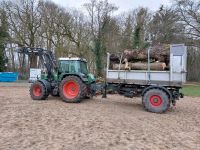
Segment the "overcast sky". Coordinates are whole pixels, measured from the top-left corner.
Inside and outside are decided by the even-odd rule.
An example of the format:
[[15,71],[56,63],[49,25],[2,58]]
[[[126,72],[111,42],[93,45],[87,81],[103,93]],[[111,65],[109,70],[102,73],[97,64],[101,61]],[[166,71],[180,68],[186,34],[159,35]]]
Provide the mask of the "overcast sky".
[[[136,8],[140,6],[147,7],[152,10],[157,10],[162,4],[167,5],[169,5],[171,0],[107,0],[111,3],[114,3],[118,8],[119,6],[119,12],[122,12]],[[56,3],[64,7],[69,7],[82,8],[82,5],[85,3],[91,1],[89,0],[52,0]]]

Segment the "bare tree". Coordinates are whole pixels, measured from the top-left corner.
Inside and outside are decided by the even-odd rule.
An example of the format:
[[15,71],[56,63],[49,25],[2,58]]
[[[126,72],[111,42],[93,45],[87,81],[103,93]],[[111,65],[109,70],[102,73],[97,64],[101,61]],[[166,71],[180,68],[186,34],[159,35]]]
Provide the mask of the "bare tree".
[[82,12],[74,9],[75,10],[71,10],[70,14],[71,16],[70,21],[69,19],[68,23],[63,23],[63,35],[65,35],[68,40],[74,45],[74,49],[72,49],[71,53],[74,52],[74,54],[80,57],[83,57],[87,51],[87,49],[86,51],[89,41],[87,40],[89,35],[86,20],[85,22],[85,17]]
[[121,50],[121,46],[122,40],[120,26],[118,23],[118,22],[117,18],[113,18],[115,17],[111,18],[110,19],[110,20],[108,24],[106,26],[104,32],[103,42],[105,45],[107,53],[108,52],[119,52]]
[[[35,0],[28,0],[30,1],[24,0],[20,0],[18,1],[4,1],[4,3],[3,5],[8,15],[9,24],[10,32],[12,32],[14,33],[12,37],[12,42],[18,44],[19,46],[23,46],[34,47],[38,46],[37,42],[37,32],[39,29],[41,25],[41,16],[38,10],[39,6],[38,4],[40,4]],[[37,57],[34,55],[30,55],[30,67],[37,67]]]
[[147,8],[144,8],[143,7],[136,9],[134,12],[134,17],[133,15],[135,22],[133,36],[133,48],[137,48],[142,49],[140,48],[144,48],[148,45],[145,43],[145,39],[148,35],[147,31],[147,27],[149,23],[150,19],[150,13],[149,13]]
[[128,14],[127,18],[126,16],[126,22],[124,23],[125,25],[125,29],[123,30],[122,37],[123,37],[122,40],[122,48],[125,49],[131,49],[133,46],[133,27],[131,14]]
[[9,35],[8,34],[7,19],[6,12],[2,9],[0,9],[0,69],[1,73],[3,71],[5,71],[5,64],[6,62],[5,55],[6,57],[5,52],[5,48],[6,42],[8,38]]
[[58,50],[62,49],[63,52],[64,50],[65,43],[67,43],[63,36],[64,29],[63,28],[63,24],[68,24],[69,21],[71,17],[67,11],[63,8],[59,6],[52,2],[48,1],[41,1],[40,4],[40,12],[42,16],[42,22],[40,30],[40,36],[44,39],[45,43],[43,47],[45,47],[49,50],[53,49]]
[[182,38],[183,36],[184,28],[183,24],[179,21],[180,19],[179,15],[176,12],[176,11],[171,8],[166,8],[168,7],[161,6],[159,10],[153,15],[153,19],[151,21],[149,25],[149,31],[151,35],[151,37],[154,43],[163,43],[167,44],[174,43],[174,42],[178,43],[184,38]]
[[199,47],[200,33],[200,1],[188,0],[176,0],[176,10],[178,13],[180,17],[180,21],[182,21],[185,27],[185,33],[188,37],[189,38],[193,40],[190,40],[190,45],[198,45]]
[[108,23],[110,22],[111,18],[111,13],[118,9],[112,4],[108,3],[108,1],[107,0],[101,1],[103,0],[91,0],[90,3],[85,3],[84,5],[88,13],[90,19],[89,23],[90,25],[90,29],[92,37],[93,45],[94,45],[92,49],[95,55],[96,63],[97,74],[98,76],[102,76],[103,63],[102,57],[105,52],[105,46],[103,38],[105,34],[105,29]]

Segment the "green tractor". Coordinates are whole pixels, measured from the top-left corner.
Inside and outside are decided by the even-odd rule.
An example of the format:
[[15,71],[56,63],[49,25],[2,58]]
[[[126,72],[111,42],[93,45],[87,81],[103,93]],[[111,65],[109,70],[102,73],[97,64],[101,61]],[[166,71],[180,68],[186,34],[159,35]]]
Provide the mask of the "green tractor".
[[72,103],[80,102],[83,98],[90,97],[92,97],[95,93],[95,79],[93,75],[88,72],[87,66],[87,62],[85,59],[72,57],[66,58],[59,58],[57,62],[52,52],[41,48],[28,48],[27,47],[16,50],[20,53],[39,56],[40,61],[42,65],[46,68],[46,73],[41,74],[41,79],[39,79],[32,84],[30,88],[30,95],[33,100],[46,100],[50,93],[53,96],[60,96],[65,102]]

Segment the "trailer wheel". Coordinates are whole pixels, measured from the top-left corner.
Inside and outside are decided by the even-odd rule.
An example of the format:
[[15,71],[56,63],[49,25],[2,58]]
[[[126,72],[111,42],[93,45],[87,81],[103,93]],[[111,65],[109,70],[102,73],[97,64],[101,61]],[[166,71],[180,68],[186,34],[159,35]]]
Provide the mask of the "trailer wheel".
[[33,100],[45,100],[48,96],[49,95],[46,90],[45,86],[40,82],[37,81],[31,85],[30,90],[30,95]]
[[167,94],[167,93],[160,89],[151,89],[149,90],[144,94],[142,102],[144,106],[145,109],[150,112],[157,113],[163,113],[167,111],[169,109],[170,105],[170,100],[168,95]]
[[76,103],[81,101],[81,99],[85,97],[87,93],[87,88],[85,84],[83,83],[81,79],[75,76],[68,76],[62,80],[60,86],[59,91],[61,98],[62,96],[63,101],[67,102],[68,103]]

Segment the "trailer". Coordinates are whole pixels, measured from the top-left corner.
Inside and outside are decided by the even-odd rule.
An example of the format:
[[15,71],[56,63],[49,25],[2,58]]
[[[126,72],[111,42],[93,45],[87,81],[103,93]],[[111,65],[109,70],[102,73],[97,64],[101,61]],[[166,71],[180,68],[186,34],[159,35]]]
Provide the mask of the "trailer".
[[157,113],[162,113],[167,111],[171,105],[176,106],[176,100],[179,100],[179,98],[183,98],[183,94],[180,91],[183,85],[186,81],[186,77],[187,71],[186,72],[187,60],[187,47],[183,44],[171,44],[170,47],[170,67],[169,71],[151,71],[151,65],[150,60],[151,48],[148,49],[148,70],[121,70],[120,66],[122,61],[120,61],[118,70],[112,70],[109,68],[110,64],[110,53],[107,53],[107,59],[106,80],[106,84],[104,92],[104,97],[106,97],[106,92],[109,88],[113,93],[117,93],[124,96],[132,98],[138,96],[142,96],[142,103],[145,109],[150,112]]

